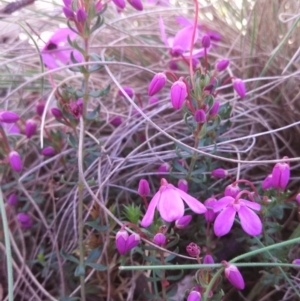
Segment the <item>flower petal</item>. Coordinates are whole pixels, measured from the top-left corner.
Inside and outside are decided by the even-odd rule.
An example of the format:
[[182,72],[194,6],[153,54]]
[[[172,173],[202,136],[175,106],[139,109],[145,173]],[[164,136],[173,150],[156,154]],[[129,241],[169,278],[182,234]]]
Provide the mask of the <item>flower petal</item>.
[[221,199],[214,203],[212,207],[213,207],[214,212],[217,212],[223,209],[229,204],[234,202],[234,198],[230,196],[226,196],[222,198]]
[[156,208],[159,201],[161,197],[161,194],[159,190],[154,196],[150,202],[150,203],[144,216],[140,224],[141,224],[142,227],[148,227],[152,223],[154,218],[155,208]]
[[170,47],[166,34],[165,29],[164,23],[162,17],[160,17],[159,20],[159,24],[161,36],[162,40],[166,46]]
[[259,211],[261,210],[261,205],[255,202],[254,202],[247,200],[243,199],[239,199],[240,203],[241,203],[250,208],[254,210]]
[[205,206],[198,200],[195,198],[191,196],[185,192],[177,188],[175,188],[177,192],[180,196],[186,203],[193,212],[200,214],[205,213],[207,210]]
[[41,53],[42,58],[44,65],[45,65],[50,69],[54,69],[58,67],[58,65],[55,58],[52,54],[48,53]]
[[[192,51],[192,57],[194,58],[198,58],[203,57],[205,52],[204,53],[204,48],[199,48],[201,49],[196,49]],[[182,55],[185,57],[190,57],[190,53],[188,50],[186,53],[185,51]]]
[[[174,38],[173,45],[172,47],[175,48],[179,48],[179,47],[184,51],[188,50],[191,44],[192,37],[193,33],[193,26],[190,26],[186,27],[177,32],[177,33]],[[194,39],[194,44],[198,38],[198,31],[196,30],[195,38]]]
[[241,206],[238,212],[238,215],[240,219],[243,230],[248,234],[252,236],[260,235],[262,231],[262,223],[260,219],[252,210],[245,206]]
[[217,216],[217,217],[214,224],[214,231],[216,236],[221,236],[225,235],[229,232],[232,227],[236,213],[235,209],[231,206],[230,206],[226,208]]
[[161,198],[159,201],[157,208],[160,214],[162,219],[168,222],[172,222],[180,218],[184,215],[184,204],[180,196],[175,189],[176,188],[172,185],[168,185],[161,193]]

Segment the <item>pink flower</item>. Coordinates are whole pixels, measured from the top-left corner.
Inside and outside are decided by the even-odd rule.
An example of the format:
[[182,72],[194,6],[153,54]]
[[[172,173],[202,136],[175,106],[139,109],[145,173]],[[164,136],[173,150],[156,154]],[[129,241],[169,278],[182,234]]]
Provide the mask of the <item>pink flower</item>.
[[[206,211],[204,215],[206,220],[206,221],[211,223],[212,221],[213,223],[217,215],[217,213],[215,213],[213,209],[207,208],[207,213]],[[213,208],[217,201],[215,198],[211,197],[212,198],[208,198],[204,203],[205,206]]]
[[[190,57],[190,51],[189,51],[191,44],[193,33],[193,25],[188,25],[183,28],[184,29],[179,30],[175,36],[175,37],[171,38],[167,38],[164,25],[163,20],[164,19],[160,18],[159,23],[161,35],[162,39],[166,46],[170,48],[170,54],[175,57],[179,56]],[[193,50],[192,55],[194,58],[198,58],[203,56],[204,54],[204,48],[200,49]],[[198,31],[196,28],[196,32],[194,40],[194,44],[195,44],[198,38]]]
[[244,98],[246,94],[246,89],[244,81],[242,79],[236,78],[233,82],[233,87],[234,89],[241,98]]
[[113,2],[118,8],[123,9],[125,8],[125,4],[126,5],[124,0],[112,0]]
[[188,182],[184,179],[179,179],[177,186],[178,188],[187,193],[188,191]]
[[148,89],[148,95],[151,96],[155,95],[157,93],[165,86],[167,79],[165,74],[163,73],[157,73],[153,78],[150,83]]
[[138,190],[138,194],[141,196],[145,196],[149,195],[150,191],[150,189],[148,181],[144,179],[142,179],[139,181]]
[[9,162],[12,169],[17,172],[21,172],[23,166],[21,158],[19,154],[15,151],[11,151],[9,154]]
[[230,196],[225,196],[213,205],[214,211],[217,212],[221,211],[219,215],[216,217],[214,225],[214,231],[216,236],[222,236],[228,234],[233,225],[234,219],[237,213],[239,217],[243,230],[248,234],[252,236],[260,235],[262,231],[262,223],[260,219],[252,210],[260,211],[261,207],[260,204],[243,199],[239,199],[237,200]]
[[240,189],[238,185],[236,184],[232,184],[228,185],[225,189],[224,194],[226,196],[230,196],[235,198],[237,196],[240,191]]
[[234,287],[240,290],[243,290],[245,286],[244,280],[243,277],[236,266],[231,264],[227,264],[227,265],[225,268],[225,276]]
[[192,243],[189,244],[186,248],[187,253],[192,257],[196,257],[200,255],[201,251],[200,247],[196,244],[192,242]]
[[197,291],[194,290],[190,292],[188,296],[187,301],[201,301],[201,294]]
[[142,0],[127,0],[132,7],[139,11],[142,11],[143,9],[143,5],[141,1]]
[[35,133],[37,129],[37,123],[34,119],[30,119],[26,121],[25,130],[25,134],[27,138],[31,138]]
[[153,241],[154,243],[159,246],[162,246],[166,244],[167,240],[166,236],[162,233],[158,233],[154,236]]
[[267,176],[262,183],[262,188],[263,190],[267,190],[271,188],[273,188],[273,183],[272,174],[271,174]]
[[219,72],[225,70],[228,66],[230,62],[228,59],[221,59],[223,60],[219,60],[216,64],[216,68]]
[[286,187],[289,181],[290,175],[290,168],[288,164],[284,162],[282,163],[276,163],[276,164],[273,169],[272,174],[272,183],[274,188],[279,188],[283,190],[285,190]]
[[215,263],[213,258],[212,255],[208,254],[206,254],[203,259],[203,263],[206,264],[214,264]]
[[207,211],[204,205],[196,199],[183,191],[170,184],[163,178],[161,181],[161,186],[158,192],[154,196],[150,202],[149,206],[143,219],[140,224],[144,227],[148,227],[153,221],[155,210],[157,208],[160,214],[162,219],[167,222],[172,222],[181,218],[184,214],[184,202],[189,206],[192,211],[199,214],[205,213]]
[[213,117],[217,115],[220,107],[220,103],[219,101],[215,101],[212,107],[211,108],[209,113],[211,117]]
[[173,108],[177,110],[181,109],[182,106],[187,96],[187,91],[186,84],[181,80],[177,80],[179,81],[174,82],[172,86],[171,85],[170,95],[171,101]]
[[117,249],[120,254],[123,255],[128,251],[132,249],[139,244],[140,240],[140,236],[137,234],[136,233],[132,234],[129,236],[127,231],[123,230],[121,230],[117,232],[115,240]]
[[176,220],[175,224],[178,229],[182,229],[188,226],[192,219],[192,216],[190,215],[186,215],[180,218],[181,219]]
[[0,112],[0,122],[7,123],[14,123],[18,121],[19,119],[19,115],[13,112],[9,111],[4,111]]
[[[134,91],[131,87],[127,86],[123,86],[125,87],[122,87],[126,94],[131,98],[132,98],[134,94]],[[121,96],[125,97],[124,93],[120,90],[118,92],[119,97],[120,96]]]
[[228,173],[228,171],[222,168],[217,168],[219,169],[215,169],[211,172],[212,176],[218,179],[222,179],[227,177]]
[[70,57],[72,51],[75,58],[80,63],[83,59],[82,54],[78,51],[72,48],[68,44],[67,37],[69,36],[70,39],[73,40],[77,37],[76,33],[68,28],[60,28],[54,33],[41,51],[42,58],[45,65],[50,69],[54,69],[59,67],[58,61],[64,65],[70,63]]

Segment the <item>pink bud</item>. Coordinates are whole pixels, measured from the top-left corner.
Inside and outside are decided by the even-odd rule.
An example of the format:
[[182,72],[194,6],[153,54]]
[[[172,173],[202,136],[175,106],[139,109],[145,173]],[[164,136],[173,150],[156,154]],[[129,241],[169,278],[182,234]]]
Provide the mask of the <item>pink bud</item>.
[[179,219],[175,221],[175,225],[178,229],[182,229],[188,226],[192,219],[192,216],[190,215],[186,215],[184,216]]
[[19,213],[17,216],[17,220],[18,220],[22,228],[30,228],[32,225],[32,220],[30,216],[28,214],[24,213]]
[[177,80],[179,81],[174,82],[172,86],[171,87],[170,93],[171,101],[173,108],[177,110],[181,109],[182,106],[187,96],[187,91],[186,84],[181,80]]
[[300,259],[294,259],[296,260],[293,260],[292,264],[293,262],[293,264],[300,265]]
[[224,169],[220,168],[217,168],[219,169],[216,169],[211,172],[212,176],[218,179],[222,179],[227,177],[228,173],[228,171]]
[[151,97],[149,99],[149,105],[156,105],[159,101],[159,99],[155,96]]
[[14,123],[18,121],[19,119],[19,115],[13,112],[9,111],[4,111],[0,112],[0,122],[7,123]]
[[244,81],[242,79],[236,78],[233,83],[233,87],[234,89],[241,98],[244,98],[246,94],[246,89]]
[[72,0],[63,0],[64,4],[66,7],[70,7],[72,3]]
[[70,110],[73,115],[76,119],[79,119],[81,117],[83,110],[83,105],[79,100],[76,102],[71,102],[69,106],[70,108]]
[[271,174],[267,176],[262,183],[262,188],[263,190],[267,190],[271,188],[273,188],[273,183],[272,174]]
[[210,36],[206,34],[204,34],[201,41],[202,42],[202,46],[205,48],[209,48],[210,46]]
[[[121,88],[123,88],[123,89],[130,98],[132,98],[134,95],[134,91],[131,87],[127,86],[125,86]],[[124,93],[120,90],[118,92],[119,97],[120,96],[121,96],[125,97]]]
[[155,95],[157,93],[165,86],[167,79],[165,74],[163,73],[157,73],[153,78],[150,83],[149,87],[148,88],[148,95],[151,96]]
[[160,165],[158,169],[158,173],[160,174],[161,173],[168,173],[170,169],[170,164],[168,163],[164,163]]
[[240,191],[240,189],[238,185],[236,183],[235,185],[231,184],[229,185],[225,188],[224,195],[226,196],[230,196],[234,198],[235,198]]
[[82,7],[81,7],[77,10],[76,15],[77,22],[82,23],[84,23],[87,17],[87,15],[85,11]]
[[125,7],[125,1],[123,0],[112,0],[115,5],[119,8],[124,9]]
[[19,154],[15,151],[11,151],[9,154],[9,159],[10,165],[13,170],[17,172],[21,172],[22,168],[22,162]]
[[189,256],[194,257],[196,257],[200,255],[200,247],[194,243],[190,243],[186,248],[186,250],[189,255]]
[[204,214],[206,221],[211,223],[212,221],[213,223],[217,215],[218,214],[214,212],[213,208],[217,201],[215,198],[208,198],[204,203],[204,204],[206,207],[210,207],[213,209],[207,208],[207,210]]
[[207,32],[207,33],[212,41],[216,41],[217,42],[221,40],[221,35],[219,33],[211,31]]
[[234,287],[240,290],[243,290],[245,287],[244,279],[236,266],[231,264],[228,264],[225,268],[225,276]]
[[128,235],[127,231],[123,230],[117,232],[115,240],[116,242],[116,247],[118,251],[121,255],[124,255],[127,251],[126,243],[128,239]]
[[217,115],[220,107],[220,103],[219,101],[215,101],[212,107],[211,108],[209,113],[211,117],[213,117]]
[[179,189],[185,192],[189,191],[188,190],[188,182],[184,179],[179,179],[178,184],[179,185],[177,185]]
[[49,157],[54,156],[56,153],[55,149],[53,147],[49,146],[47,147],[46,147],[42,150],[41,154],[42,152],[42,155]]
[[27,138],[31,138],[35,133],[37,129],[37,123],[34,119],[30,119],[26,121],[25,130],[25,134]]
[[135,234],[131,234],[128,238],[127,242],[126,243],[126,247],[127,251],[131,250],[132,249],[138,245],[140,241],[140,236],[138,234],[134,233]]
[[36,111],[39,116],[42,116],[44,111],[45,106],[45,102],[41,101],[36,105]]
[[9,195],[9,196],[7,200],[7,204],[11,206],[13,206],[17,205],[18,199],[16,194],[13,194]]
[[63,116],[62,111],[59,109],[54,107],[54,108],[51,109],[51,112],[54,117],[58,119],[62,118]]
[[190,292],[188,296],[187,301],[201,301],[201,296],[200,292],[194,290]]
[[153,241],[153,242],[159,246],[161,246],[165,245],[167,240],[165,235],[161,233],[158,233],[154,236]]
[[280,189],[285,190],[286,187],[289,181],[290,175],[290,168],[288,164],[284,162],[282,163],[276,163],[273,169],[272,173],[272,177],[273,187],[276,188]]
[[215,263],[213,257],[209,254],[208,254],[204,256],[203,261],[204,264],[214,264]]
[[201,123],[205,123],[206,121],[206,114],[204,110],[200,109],[201,110],[196,110],[195,115],[194,113],[194,118],[196,122]]
[[139,195],[144,196],[145,196],[149,195],[150,191],[150,189],[148,181],[144,179],[141,179],[139,182],[138,191]]
[[139,11],[142,11],[143,10],[143,6],[141,0],[127,0],[132,7]]
[[228,66],[230,62],[228,59],[223,59],[219,61],[218,61],[216,65],[216,69],[219,71],[224,71]]
[[122,117],[118,116],[111,118],[110,121],[111,124],[116,127],[120,126],[122,123]]
[[75,20],[75,15],[73,11],[68,7],[64,6],[62,9],[65,16],[68,20]]

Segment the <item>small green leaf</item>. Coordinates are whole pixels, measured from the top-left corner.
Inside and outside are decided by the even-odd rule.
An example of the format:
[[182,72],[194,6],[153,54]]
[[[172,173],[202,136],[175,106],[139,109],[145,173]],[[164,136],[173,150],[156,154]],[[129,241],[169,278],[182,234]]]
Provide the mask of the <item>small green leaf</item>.
[[98,15],[97,18],[96,22],[93,26],[90,31],[92,33],[98,29],[103,25],[104,20],[102,16]]
[[86,264],[90,263],[96,260],[100,257],[102,250],[102,249],[98,247],[98,248],[93,249],[88,256],[86,260]]
[[93,111],[88,113],[85,118],[86,120],[91,121],[97,121],[99,116],[100,108],[100,103]]
[[68,260],[77,264],[79,264],[79,260],[75,257],[72,255],[68,254],[62,249],[60,252],[60,253],[64,259]]
[[76,268],[75,272],[74,273],[75,277],[84,276],[85,276],[85,267],[81,265],[78,265]]
[[109,225],[101,226],[99,224],[99,220],[95,220],[93,221],[89,221],[85,223],[85,225],[89,226],[98,231],[101,232],[107,231],[109,229]]
[[75,149],[77,149],[78,148],[77,141],[73,134],[69,133],[67,133],[67,141],[70,146]]
[[86,265],[96,270],[100,271],[104,271],[108,269],[108,267],[101,264],[96,263],[92,263],[88,262],[87,264],[86,262]]

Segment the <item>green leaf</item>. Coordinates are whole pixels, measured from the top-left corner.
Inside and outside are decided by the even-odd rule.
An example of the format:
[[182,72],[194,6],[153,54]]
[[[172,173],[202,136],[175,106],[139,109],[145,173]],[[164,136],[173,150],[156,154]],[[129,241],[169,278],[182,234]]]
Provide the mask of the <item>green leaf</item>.
[[183,270],[180,270],[180,273],[177,275],[170,276],[166,277],[166,280],[175,281],[180,280],[178,279],[182,278],[183,274],[184,274]]
[[100,107],[100,103],[93,111],[88,113],[85,118],[86,120],[91,121],[96,121],[100,119],[98,119],[99,117]]
[[87,264],[86,262],[86,265],[98,271],[104,271],[108,269],[108,267],[101,264],[96,263],[92,263],[88,262]]
[[77,141],[73,134],[69,133],[67,133],[67,141],[70,146],[75,149],[77,149],[78,148]]
[[96,260],[100,257],[102,250],[102,249],[98,247],[98,248],[93,249],[88,256],[86,260],[86,264],[90,263]]
[[74,273],[75,277],[84,276],[85,276],[85,267],[79,264],[76,268],[75,272]]
[[68,254],[62,249],[60,252],[61,256],[65,259],[74,263],[79,264],[79,260],[75,257],[72,255]]
[[141,213],[140,206],[136,206],[135,204],[130,204],[132,205],[124,206],[123,213],[127,220],[134,224],[137,224],[141,216]]
[[100,232],[103,232],[108,230],[110,226],[109,225],[101,226],[99,224],[99,220],[97,219],[98,220],[90,221],[86,222],[85,225],[89,226],[96,230]]
[[95,23],[92,28],[91,27],[90,33],[92,33],[98,29],[103,25],[104,21],[103,17],[99,15],[98,14],[97,19]]

